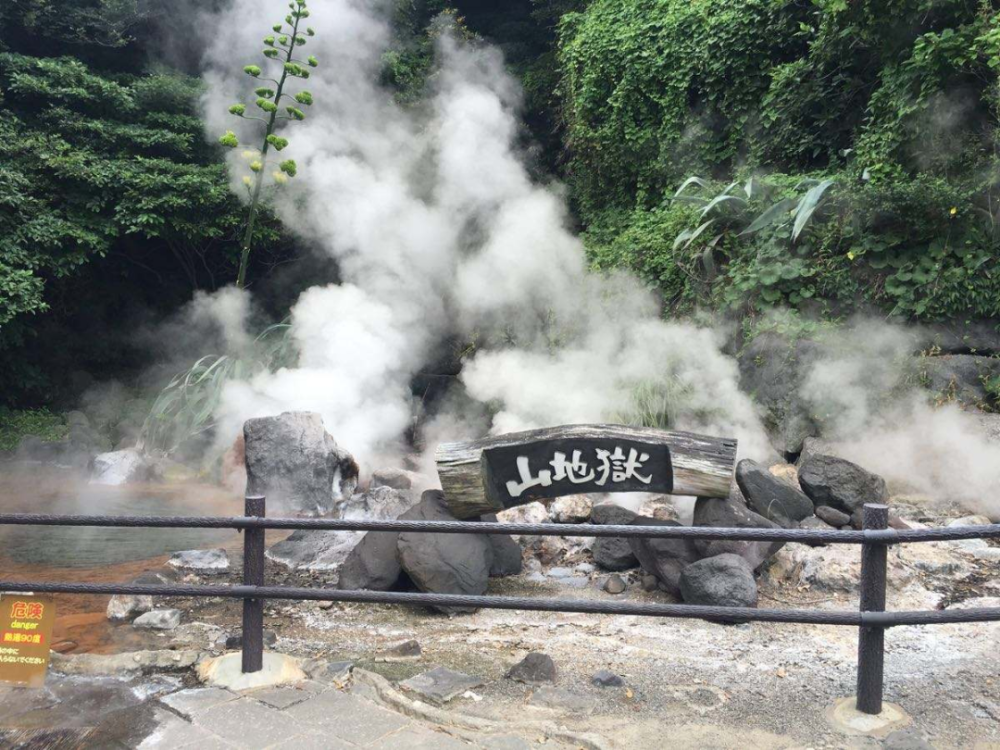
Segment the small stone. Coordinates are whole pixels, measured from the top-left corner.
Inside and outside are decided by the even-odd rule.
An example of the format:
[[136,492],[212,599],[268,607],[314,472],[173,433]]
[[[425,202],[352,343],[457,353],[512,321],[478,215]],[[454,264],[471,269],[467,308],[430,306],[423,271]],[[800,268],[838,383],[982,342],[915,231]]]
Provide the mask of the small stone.
[[644,575],[641,580],[641,584],[644,591],[649,592],[656,591],[658,588],[658,579],[652,575]]
[[601,687],[619,687],[624,685],[624,681],[621,677],[606,669],[602,669],[595,673],[591,678],[591,683],[596,686]]
[[422,655],[422,650],[418,641],[411,639],[395,646],[376,656],[375,661],[387,663],[416,661],[420,659]]
[[549,506],[549,513],[553,521],[557,523],[583,523],[589,520],[594,502],[585,495],[568,495],[555,499]]
[[552,659],[548,655],[538,652],[530,652],[522,661],[510,668],[506,676],[511,679],[530,684],[553,683],[556,679],[556,667]]
[[620,575],[616,574],[612,574],[606,581],[604,585],[604,589],[607,593],[616,595],[622,593],[626,590],[627,585]]
[[141,615],[133,622],[133,626],[141,629],[164,630],[172,630],[181,624],[181,612],[177,609],[161,609],[159,610],[152,610]]
[[442,667],[438,667],[417,675],[399,683],[399,687],[414,693],[431,702],[439,705],[447,702],[458,696],[483,684],[481,679]]
[[152,610],[154,605],[152,596],[113,595],[110,599],[106,611],[107,619],[114,621],[125,621]]
[[334,601],[320,601],[318,607],[323,610],[328,610],[334,607]]
[[825,506],[817,506],[815,510],[815,516],[830,525],[838,528],[849,524],[851,519],[850,515],[832,507],[823,505]]
[[225,549],[218,549],[181,551],[173,554],[166,564],[171,567],[202,572],[219,573],[229,569],[229,559]]

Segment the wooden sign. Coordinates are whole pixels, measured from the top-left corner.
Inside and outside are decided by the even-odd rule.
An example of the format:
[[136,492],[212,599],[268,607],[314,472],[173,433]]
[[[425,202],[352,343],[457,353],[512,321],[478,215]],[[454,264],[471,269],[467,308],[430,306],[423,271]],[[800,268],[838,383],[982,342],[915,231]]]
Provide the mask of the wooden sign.
[[435,455],[442,488],[452,513],[459,518],[469,518],[542,499],[584,493],[642,492],[727,498],[736,456],[736,440],[654,429],[605,424],[601,425],[574,425],[502,435],[469,442],[440,444]]
[[50,658],[51,635],[55,617],[55,606],[50,598],[28,594],[0,594],[0,681],[15,685],[35,688],[43,686]]

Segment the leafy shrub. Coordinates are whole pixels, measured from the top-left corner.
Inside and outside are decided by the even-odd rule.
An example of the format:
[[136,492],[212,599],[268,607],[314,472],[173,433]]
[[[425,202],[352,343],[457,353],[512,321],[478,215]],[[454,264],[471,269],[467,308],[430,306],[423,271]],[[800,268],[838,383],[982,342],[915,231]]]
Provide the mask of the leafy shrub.
[[23,438],[30,435],[35,436],[46,442],[57,441],[66,437],[68,428],[65,421],[61,415],[55,414],[44,408],[25,410],[12,410],[0,405],[0,451],[11,451],[15,450]]

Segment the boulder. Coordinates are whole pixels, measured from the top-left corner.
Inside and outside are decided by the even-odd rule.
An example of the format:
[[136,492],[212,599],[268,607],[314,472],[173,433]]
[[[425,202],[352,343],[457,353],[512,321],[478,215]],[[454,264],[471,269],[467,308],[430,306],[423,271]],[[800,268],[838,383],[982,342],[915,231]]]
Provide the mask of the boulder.
[[165,630],[172,630],[180,624],[181,620],[181,612],[177,609],[155,609],[141,615],[133,621],[133,627],[142,629]]
[[[680,594],[680,580],[683,569],[690,563],[698,559],[699,555],[692,541],[688,539],[669,539],[632,537],[628,540],[633,553],[644,571],[654,575],[658,578],[664,590],[676,596]],[[678,522],[637,516],[630,525],[669,526],[681,526]]]
[[[494,534],[486,537],[491,545],[493,552],[493,559],[490,571],[490,577],[502,577],[521,574],[523,567],[523,549],[511,536],[504,534]],[[489,514],[481,517],[482,522],[496,523],[498,520],[496,514]]]
[[829,506],[821,505],[816,507],[815,512],[816,517],[837,529],[850,524],[851,520],[850,515]]
[[[804,530],[821,531],[834,531],[840,528],[831,525],[816,516],[811,516],[808,518],[804,519],[798,523],[798,527]],[[824,546],[825,542],[808,542],[808,546]]]
[[369,486],[369,489],[374,489],[380,487],[386,487],[397,490],[409,490],[417,488],[422,481],[422,477],[414,472],[398,468],[384,468],[373,472]]
[[678,511],[671,496],[667,495],[657,494],[649,497],[641,504],[638,510],[638,514],[643,516],[652,517],[661,520],[670,520],[679,521],[679,516]]
[[156,465],[154,461],[135,448],[102,453],[95,456],[91,463],[91,473],[90,482],[95,484],[118,485],[135,482],[144,482],[151,481],[157,478]]
[[729,607],[756,607],[758,599],[756,582],[751,568],[742,557],[732,554],[721,554],[691,563],[684,568],[680,578],[680,587],[681,595],[685,603],[692,604]]
[[[592,551],[594,562],[604,570],[613,571],[624,571],[637,567],[639,562],[632,550],[629,539],[622,537],[598,537],[594,540]],[[590,523],[604,525],[628,525],[638,516],[634,512],[620,506],[612,504],[603,504],[594,506],[591,512]]]
[[[469,534],[438,534],[408,531],[400,533],[397,546],[399,563],[419,590],[429,593],[479,595],[485,593],[493,559],[493,548],[486,536]],[[413,510],[413,520],[444,521],[458,520],[449,512],[443,493],[439,490],[429,490],[423,493],[420,503]],[[474,608],[439,607],[435,608],[445,612],[474,612]]]
[[994,397],[987,391],[986,382],[1000,377],[1000,358],[967,354],[921,357],[918,363],[922,383],[941,401],[953,401],[963,406],[978,408],[989,407]]
[[[280,564],[295,569],[330,570],[347,561],[352,552],[366,539],[371,538],[364,548],[365,560],[370,561],[374,567],[360,569],[353,566],[347,577],[353,582],[344,588],[365,588],[379,590],[377,581],[392,573],[389,564],[374,562],[382,559],[384,550],[390,549],[395,550],[396,532],[336,532],[312,530],[297,530],[288,537],[267,550],[267,557]],[[408,492],[382,486],[363,493],[357,493],[338,504],[338,515],[342,518],[354,520],[387,520],[399,518],[414,504]],[[366,585],[361,585],[365,569],[378,575]],[[353,574],[361,577],[352,579]]]
[[812,363],[822,357],[822,348],[819,343],[806,338],[791,338],[776,332],[765,332],[758,335],[737,354],[741,389],[751,395],[764,412],[764,421],[772,442],[779,451],[787,453],[798,453],[806,437],[818,434],[818,427],[807,406],[800,397],[801,387]]
[[366,533],[348,554],[341,567],[337,587],[342,590],[363,590],[386,591],[392,588],[398,580],[402,570],[397,558],[398,532],[373,532]]
[[[693,526],[706,526],[718,528],[780,528],[778,524],[746,508],[737,494],[726,499],[718,498],[697,498],[693,515]],[[781,548],[782,542],[722,540],[694,540],[694,546],[700,557],[710,557],[725,553],[737,554],[745,559],[752,569],[756,570],[771,556]]]
[[934,349],[943,354],[969,354],[987,356],[1000,354],[1000,323],[996,320],[977,320],[969,321],[959,319],[926,326],[922,329],[921,346],[925,349]]
[[229,556],[223,548],[203,550],[187,550],[174,553],[167,561],[167,565],[177,569],[191,570],[203,573],[223,573],[229,569]]
[[585,495],[567,495],[553,500],[549,506],[549,515],[555,523],[584,523],[589,519],[593,505],[593,501]]
[[247,476],[247,494],[265,495],[271,508],[283,508],[290,511],[324,514],[333,510],[336,501],[351,496],[356,486],[359,472],[357,463],[349,453],[338,446],[333,437],[326,432],[320,415],[309,412],[286,412],[274,417],[266,417],[247,420],[244,425],[245,457]]
[[535,684],[552,683],[556,681],[557,672],[554,662],[550,656],[539,652],[531,652],[522,660],[509,669],[506,674],[507,678],[529,684]]
[[805,494],[752,460],[744,459],[737,464],[735,476],[741,491],[751,509],[760,515],[784,527],[790,526],[789,521],[799,521],[814,514],[814,504]]
[[802,488],[816,506],[825,505],[852,515],[867,503],[884,503],[888,501],[889,495],[884,479],[847,460],[823,454],[812,454],[800,465],[799,477]]

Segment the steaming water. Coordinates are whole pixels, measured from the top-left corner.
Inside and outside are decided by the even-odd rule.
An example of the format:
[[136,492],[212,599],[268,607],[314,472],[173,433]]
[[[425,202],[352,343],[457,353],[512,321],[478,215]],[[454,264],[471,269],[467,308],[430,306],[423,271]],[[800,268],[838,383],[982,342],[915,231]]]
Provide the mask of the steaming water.
[[[195,484],[142,484],[113,487],[87,484],[85,479],[69,472],[47,467],[0,466],[0,509],[5,512],[131,516],[148,515],[200,516],[241,514],[241,500],[218,488]],[[75,568],[93,568],[148,559],[187,549],[229,545],[237,539],[235,531],[223,529],[173,529],[0,526],[0,556],[20,566]]]

